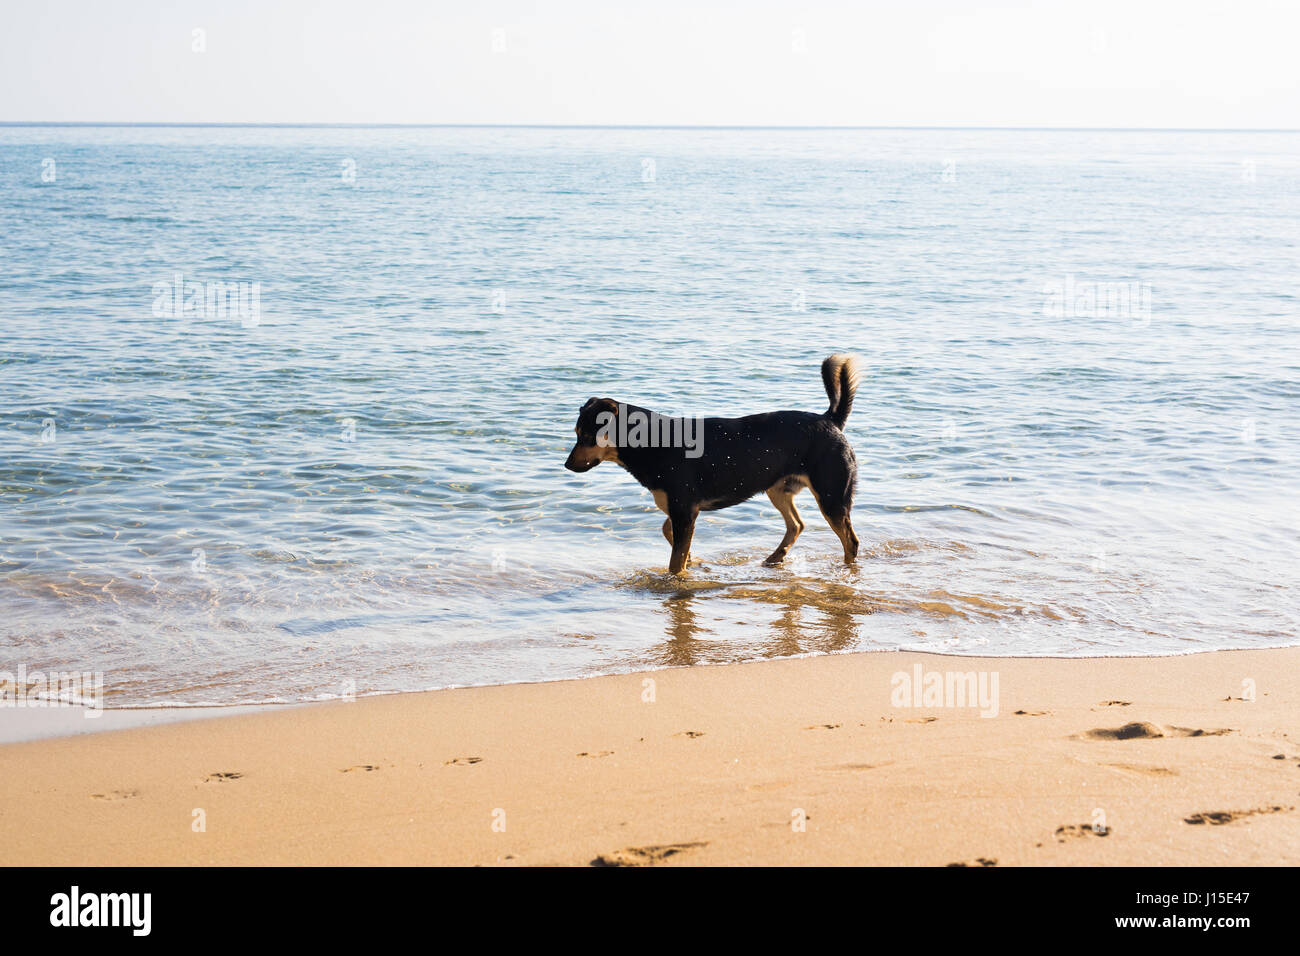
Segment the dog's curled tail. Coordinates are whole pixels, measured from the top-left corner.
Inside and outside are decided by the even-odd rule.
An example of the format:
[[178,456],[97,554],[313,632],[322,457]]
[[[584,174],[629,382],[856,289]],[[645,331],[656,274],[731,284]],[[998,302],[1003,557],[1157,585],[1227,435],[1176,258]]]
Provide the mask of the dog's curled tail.
[[833,354],[823,361],[821,371],[823,380],[830,402],[830,406],[824,416],[839,428],[843,430],[852,408],[854,398],[859,381],[859,367],[857,357],[849,354]]

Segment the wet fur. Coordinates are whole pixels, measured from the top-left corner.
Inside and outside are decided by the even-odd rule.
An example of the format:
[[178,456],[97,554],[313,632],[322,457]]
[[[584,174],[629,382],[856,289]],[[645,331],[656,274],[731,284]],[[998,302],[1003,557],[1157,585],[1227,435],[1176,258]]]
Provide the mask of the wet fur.
[[[603,461],[617,462],[653,494],[657,505],[667,514],[662,533],[672,546],[669,571],[679,575],[688,563],[697,514],[736,505],[764,491],[785,520],[786,532],[780,544],[764,563],[780,564],[805,526],[793,500],[806,487],[811,490],[823,515],[842,543],[846,563],[854,561],[860,545],[850,518],[857,477],[856,457],[843,432],[858,384],[858,366],[854,356],[832,355],[823,362],[821,372],[830,403],[826,412],[780,411],[735,418],[704,418],[701,457],[689,458],[684,448],[601,446],[596,437],[602,412],[618,412],[618,403],[608,398],[591,398],[581,409],[575,430],[578,439],[565,464],[570,470],[583,473]],[[624,409],[650,414],[650,410],[625,404]]]

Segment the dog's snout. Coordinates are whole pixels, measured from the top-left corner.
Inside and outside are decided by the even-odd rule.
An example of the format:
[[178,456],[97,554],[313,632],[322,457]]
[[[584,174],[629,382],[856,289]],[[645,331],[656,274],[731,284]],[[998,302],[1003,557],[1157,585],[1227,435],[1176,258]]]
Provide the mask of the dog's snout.
[[586,460],[580,454],[581,446],[576,446],[569,454],[565,462],[564,467],[569,470],[576,473],[581,473],[589,470],[592,466],[592,462]]

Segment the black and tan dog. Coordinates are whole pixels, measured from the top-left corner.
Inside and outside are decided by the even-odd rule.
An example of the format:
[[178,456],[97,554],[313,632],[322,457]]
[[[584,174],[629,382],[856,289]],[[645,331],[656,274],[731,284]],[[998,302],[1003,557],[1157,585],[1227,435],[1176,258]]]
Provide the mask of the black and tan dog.
[[[764,490],[786,522],[785,536],[764,564],[780,564],[805,526],[793,502],[800,490],[810,488],[824,517],[842,542],[845,562],[854,562],[860,545],[849,518],[857,479],[856,457],[843,432],[859,382],[855,356],[832,355],[822,363],[822,377],[831,405],[825,413],[780,411],[737,418],[674,419],[606,398],[590,398],[581,409],[575,429],[578,438],[564,466],[573,472],[586,472],[604,460],[618,463],[652,493],[659,508],[667,514],[662,532],[672,546],[669,571],[679,575],[687,565],[698,512],[736,506]],[[647,440],[647,431],[651,439],[672,436],[673,441]],[[629,418],[639,427],[628,429]]]

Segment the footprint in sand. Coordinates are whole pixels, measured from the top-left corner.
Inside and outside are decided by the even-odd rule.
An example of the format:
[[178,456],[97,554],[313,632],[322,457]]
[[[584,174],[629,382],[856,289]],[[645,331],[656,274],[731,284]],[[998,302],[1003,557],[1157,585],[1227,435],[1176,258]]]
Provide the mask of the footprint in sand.
[[1087,731],[1079,736],[1085,739],[1103,740],[1155,739],[1171,737],[1193,737],[1226,735],[1234,732],[1230,729],[1216,729],[1208,730],[1196,728],[1166,727],[1149,722],[1136,721],[1126,724],[1118,728],[1099,728]]
[[1050,714],[1046,711],[1036,711],[1016,710],[1013,715],[1032,716],[1042,716]]
[[981,857],[971,862],[953,862],[946,865],[948,867],[966,868],[971,866],[988,867],[993,867],[997,865],[997,860],[992,858],[985,858]]
[[1100,702],[1098,706],[1130,706],[1132,702],[1120,700],[1109,700]]
[[238,779],[243,776],[243,772],[216,772],[208,775],[204,778],[204,782],[225,782]]
[[578,757],[597,758],[606,757],[615,753],[612,751],[600,751],[596,752],[584,752],[577,754]]
[[377,765],[356,765],[347,768],[343,768],[338,772],[347,773],[357,771],[368,772],[375,771],[381,768]]
[[464,766],[476,764],[483,761],[483,757],[471,756],[469,757],[460,757],[445,761],[444,765],[453,765]]
[[874,764],[870,763],[847,763],[834,765],[822,766],[815,768],[820,771],[837,772],[858,772],[871,770],[890,765],[894,761],[882,761],[884,762]]
[[804,728],[805,730],[830,729],[837,729],[841,727],[841,724],[815,724]]
[[607,854],[602,854],[591,861],[590,865],[596,867],[619,867],[652,866],[680,853],[707,846],[706,841],[684,843],[627,848]]
[[1116,769],[1151,776],[1175,776],[1179,773],[1175,769],[1159,766],[1122,763],[1112,763],[1103,765]]
[[1274,806],[1234,811],[1220,811],[1197,813],[1184,819],[1184,823],[1196,825],[1223,825],[1252,816],[1294,811],[1295,807]]
[[703,736],[704,732],[689,730],[672,735],[678,737],[697,738]]
[[91,799],[113,801],[133,798],[139,795],[139,790],[115,790],[105,793],[97,793],[89,795]]
[[1059,842],[1065,842],[1071,839],[1083,838],[1088,836],[1107,837],[1111,832],[1110,828],[1102,826],[1095,827],[1090,824],[1082,824],[1078,825],[1064,825],[1057,828],[1054,832],[1055,839]]
[[905,721],[911,723],[919,723],[924,724],[934,722],[939,718],[932,716],[908,719]]

